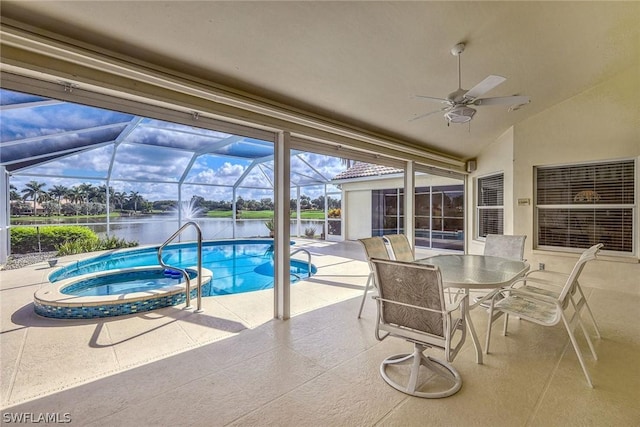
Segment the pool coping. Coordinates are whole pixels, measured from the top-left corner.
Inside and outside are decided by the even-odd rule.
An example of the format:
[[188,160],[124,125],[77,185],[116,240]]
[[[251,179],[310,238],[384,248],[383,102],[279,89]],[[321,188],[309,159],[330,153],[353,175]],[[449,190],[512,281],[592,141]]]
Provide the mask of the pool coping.
[[[186,282],[182,281],[178,284],[151,291],[139,292],[102,296],[77,296],[61,293],[62,289],[80,281],[99,277],[132,272],[163,269],[160,265],[144,266],[107,270],[103,272],[87,274],[73,277],[45,285],[34,293],[34,302],[41,305],[61,307],[91,307],[102,306],[110,304],[119,305],[144,301],[151,299],[167,297],[186,292]],[[202,267],[202,273],[201,288],[210,282],[213,277],[212,271]],[[198,281],[192,279],[190,291],[196,290]],[[197,266],[185,267],[185,270],[197,271]]]

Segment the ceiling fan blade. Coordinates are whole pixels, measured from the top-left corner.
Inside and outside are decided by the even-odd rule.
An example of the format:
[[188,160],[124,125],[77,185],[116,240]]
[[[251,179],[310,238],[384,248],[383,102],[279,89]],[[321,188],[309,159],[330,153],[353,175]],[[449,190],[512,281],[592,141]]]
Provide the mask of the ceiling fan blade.
[[418,120],[423,118],[437,113],[441,113],[446,111],[450,108],[449,107],[445,107],[447,108],[444,108],[426,113],[412,118],[413,119],[407,120],[410,122]]
[[421,95],[415,95],[412,97],[424,99],[431,101],[450,104],[450,101],[444,98],[440,98],[427,96]]
[[507,80],[504,77],[495,75],[490,75],[484,79],[484,80],[477,84],[465,93],[464,98],[468,100],[473,100],[484,94],[502,83]]
[[499,97],[489,98],[477,99],[471,104],[476,105],[519,105],[528,104],[530,101],[530,97],[526,96],[508,96],[506,97]]

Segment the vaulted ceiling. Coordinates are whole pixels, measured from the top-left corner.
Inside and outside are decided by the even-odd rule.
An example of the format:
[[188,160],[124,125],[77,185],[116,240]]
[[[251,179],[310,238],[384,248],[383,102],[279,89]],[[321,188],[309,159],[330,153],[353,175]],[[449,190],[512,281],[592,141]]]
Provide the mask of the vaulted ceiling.
[[[2,16],[129,57],[252,94],[282,104],[464,159],[472,158],[512,126],[635,66],[640,71],[640,2],[305,2],[85,1],[2,1]],[[467,43],[462,58],[462,87],[468,89],[492,73],[508,80],[489,92],[486,96],[530,95],[531,103],[513,112],[506,106],[481,106],[470,124],[448,126],[440,113],[410,122],[411,118],[442,107],[436,103],[413,97],[417,94],[444,98],[458,87],[457,60],[449,51],[457,42]]]

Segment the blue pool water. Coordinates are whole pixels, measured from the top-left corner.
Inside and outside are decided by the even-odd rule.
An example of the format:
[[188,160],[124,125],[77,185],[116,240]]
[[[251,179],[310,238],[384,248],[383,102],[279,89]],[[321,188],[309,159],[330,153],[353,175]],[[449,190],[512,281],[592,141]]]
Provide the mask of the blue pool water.
[[[273,288],[273,240],[236,240],[234,241],[218,241],[204,242],[202,250],[202,266],[213,272],[213,279],[202,296],[231,294]],[[150,248],[123,250],[76,262],[53,272],[49,277],[51,283],[76,276],[110,270],[144,266],[157,266],[157,247]],[[163,260],[165,264],[181,268],[197,266],[197,249],[195,243],[168,245],[163,251]],[[291,282],[294,283],[302,278],[308,277],[308,263],[291,260]],[[144,287],[149,290],[147,278],[142,278],[140,283],[123,284],[124,287]],[[159,277],[158,286],[166,286]],[[168,279],[171,285],[180,280]],[[99,284],[112,286],[116,282]],[[312,266],[311,274],[316,273],[316,268]],[[135,292],[130,289],[122,292]]]
[[[161,269],[136,271],[136,273],[126,272],[91,278],[77,282],[62,289],[62,293],[77,296],[100,296],[126,294],[137,292],[146,292],[177,285],[184,281],[184,277],[181,273],[176,271],[177,274]],[[196,271],[188,271],[191,280],[197,277]]]

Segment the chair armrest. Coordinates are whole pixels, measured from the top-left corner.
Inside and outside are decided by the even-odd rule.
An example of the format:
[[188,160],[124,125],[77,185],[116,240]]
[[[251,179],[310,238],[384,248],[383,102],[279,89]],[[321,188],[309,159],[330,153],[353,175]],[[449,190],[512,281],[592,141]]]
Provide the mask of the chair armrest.
[[500,290],[492,300],[492,305],[497,295],[502,295],[503,297],[514,296],[535,300],[547,303],[558,304],[558,300],[556,297],[548,296],[543,294],[532,292],[527,291],[526,286],[521,288],[505,288]]
[[528,272],[524,277],[532,277],[533,275],[540,276],[546,276],[545,279],[548,280],[556,280],[563,281],[567,279],[569,275],[564,273],[552,271],[544,270],[534,270]]
[[[530,275],[526,275],[518,279],[510,284],[510,288],[520,288],[518,289],[526,288],[530,284],[534,284],[546,286],[552,288],[556,291],[564,286],[565,281],[559,282],[559,281],[543,279],[543,278],[528,276]],[[517,287],[513,286],[519,283],[522,283],[522,286]],[[569,276],[565,276],[565,280]]]
[[458,309],[459,309],[461,303],[466,299],[468,299],[469,295],[468,294],[464,294],[459,298],[458,298],[452,303],[447,305],[446,308],[446,313],[450,313]]

